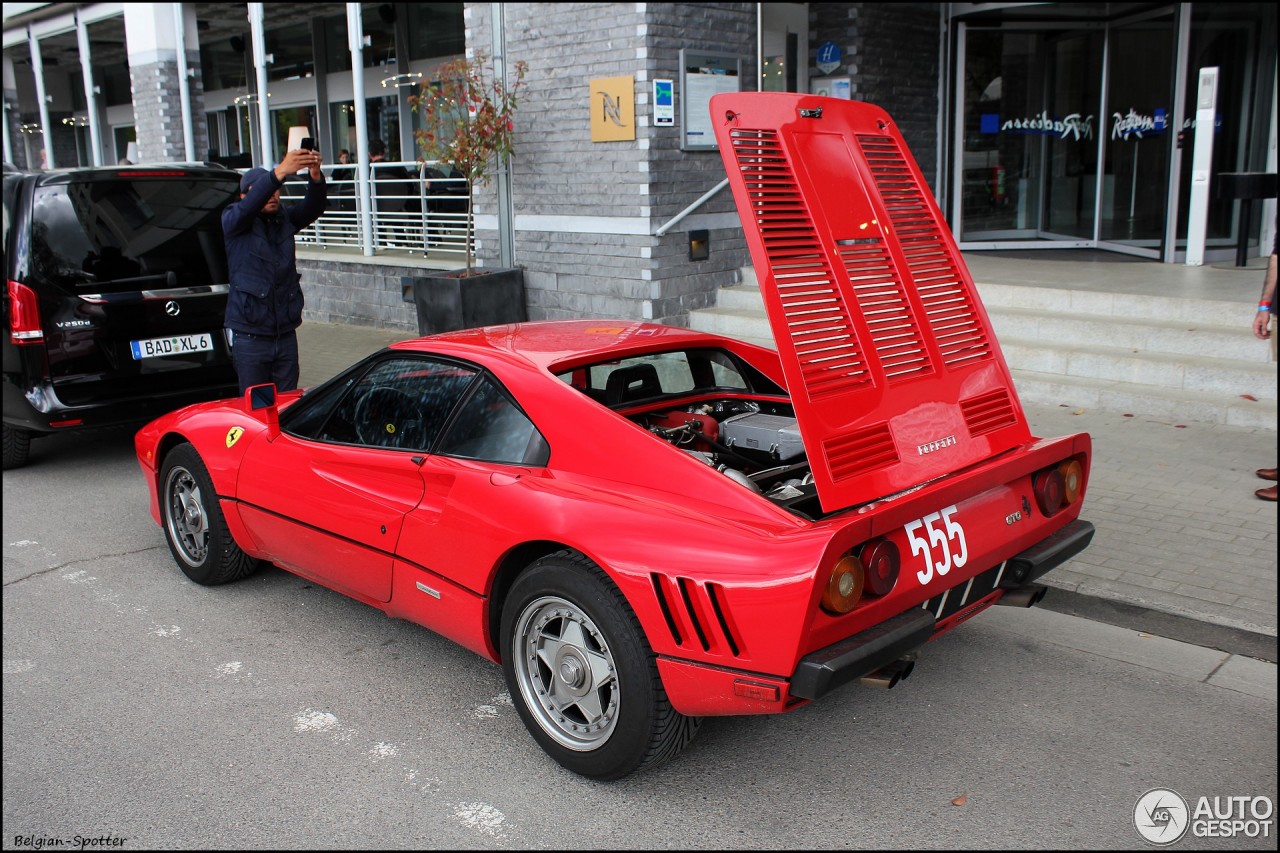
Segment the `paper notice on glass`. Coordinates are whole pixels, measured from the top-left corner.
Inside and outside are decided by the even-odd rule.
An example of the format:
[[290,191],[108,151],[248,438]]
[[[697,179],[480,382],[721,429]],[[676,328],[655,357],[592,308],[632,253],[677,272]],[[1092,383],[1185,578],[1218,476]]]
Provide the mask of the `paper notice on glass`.
[[739,76],[721,73],[686,73],[683,78],[685,83],[684,102],[684,148],[717,149],[717,145],[708,104],[712,96],[719,93],[739,91]]

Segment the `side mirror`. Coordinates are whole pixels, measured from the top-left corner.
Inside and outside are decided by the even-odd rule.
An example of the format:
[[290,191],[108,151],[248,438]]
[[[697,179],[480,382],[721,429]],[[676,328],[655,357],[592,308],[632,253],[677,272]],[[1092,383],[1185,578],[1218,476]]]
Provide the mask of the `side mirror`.
[[276,395],[276,386],[272,384],[264,384],[249,387],[246,391],[246,407],[250,412],[260,413],[268,428],[268,439],[272,440],[280,433]]
[[268,408],[274,406],[276,402],[276,387],[272,384],[265,384],[250,387],[246,392],[249,399],[249,408],[252,410],[259,410]]

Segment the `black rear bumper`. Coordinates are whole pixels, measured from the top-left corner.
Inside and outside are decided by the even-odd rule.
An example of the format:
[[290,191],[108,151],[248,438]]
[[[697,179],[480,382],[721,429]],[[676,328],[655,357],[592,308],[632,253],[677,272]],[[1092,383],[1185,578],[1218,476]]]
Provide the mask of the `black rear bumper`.
[[1011,590],[1024,586],[1083,551],[1092,539],[1095,529],[1091,523],[1077,519],[1035,545],[976,577],[964,596],[951,596],[952,590],[851,637],[805,656],[792,675],[790,695],[804,699],[817,699],[837,687],[882,668],[927,642],[933,634],[938,623],[998,589]]

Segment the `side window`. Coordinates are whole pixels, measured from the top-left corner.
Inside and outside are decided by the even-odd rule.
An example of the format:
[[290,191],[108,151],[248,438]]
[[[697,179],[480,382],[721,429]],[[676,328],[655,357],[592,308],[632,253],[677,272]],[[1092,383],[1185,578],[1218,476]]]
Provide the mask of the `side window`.
[[440,454],[508,464],[542,466],[548,462],[549,450],[544,439],[525,415],[492,378],[486,376],[478,380],[476,389],[465,402],[435,452]]
[[[348,387],[339,399],[327,391],[314,401],[315,411],[307,411],[289,421],[290,431],[321,441],[420,451],[428,450],[439,434],[446,420],[476,375],[475,369],[461,365],[414,357],[396,357],[380,361]],[[312,402],[304,398],[298,405]]]

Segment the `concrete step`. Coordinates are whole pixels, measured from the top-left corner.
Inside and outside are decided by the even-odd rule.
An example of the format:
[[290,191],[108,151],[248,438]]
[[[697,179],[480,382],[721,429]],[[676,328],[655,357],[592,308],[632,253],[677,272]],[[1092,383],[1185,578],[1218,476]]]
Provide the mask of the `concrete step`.
[[1010,368],[1020,398],[1025,402],[1063,406],[1072,408],[1161,418],[1172,424],[1191,422],[1222,424],[1247,428],[1277,431],[1277,407],[1274,400],[1249,401],[1237,395],[1200,391],[1176,391],[1136,383],[1053,374]]
[[691,311],[689,317],[689,327],[697,331],[707,332],[737,339],[758,338],[772,340],[772,332],[766,313],[762,307],[737,309],[717,307]]
[[[1026,401],[1167,418],[1172,422],[1191,421],[1276,430],[1277,366],[1250,332],[1237,304],[1203,299],[1089,292],[1059,288],[977,283],[979,291],[1021,395]],[[772,334],[752,267],[742,269],[742,284],[720,289],[716,307],[690,312],[690,328],[773,347]]]
[[1049,375],[1150,386],[1176,393],[1186,392],[1224,394],[1229,398],[1248,394],[1260,400],[1269,400],[1274,405],[1277,398],[1277,373],[1275,364],[1248,362],[1236,359],[1133,350],[1107,346],[1079,344],[1047,345],[1043,339],[1033,340],[997,335],[1010,368]]
[[1174,296],[1154,298],[1139,294],[1112,293],[1047,287],[1026,287],[1008,284],[997,284],[974,281],[984,305],[990,311],[996,307],[1044,311],[1052,314],[1089,315],[1114,319],[1127,318],[1144,322],[1157,321],[1227,327],[1239,327],[1248,332],[1250,304],[1240,305],[1233,302]]
[[1082,314],[986,305],[988,313],[999,340],[1018,339],[1041,341],[1050,346],[1070,346],[1093,345],[1117,348],[1137,353],[1154,353],[1234,359],[1247,363],[1270,364],[1269,350],[1254,337],[1249,327],[1242,322],[1229,326],[1215,325],[1204,322]]

